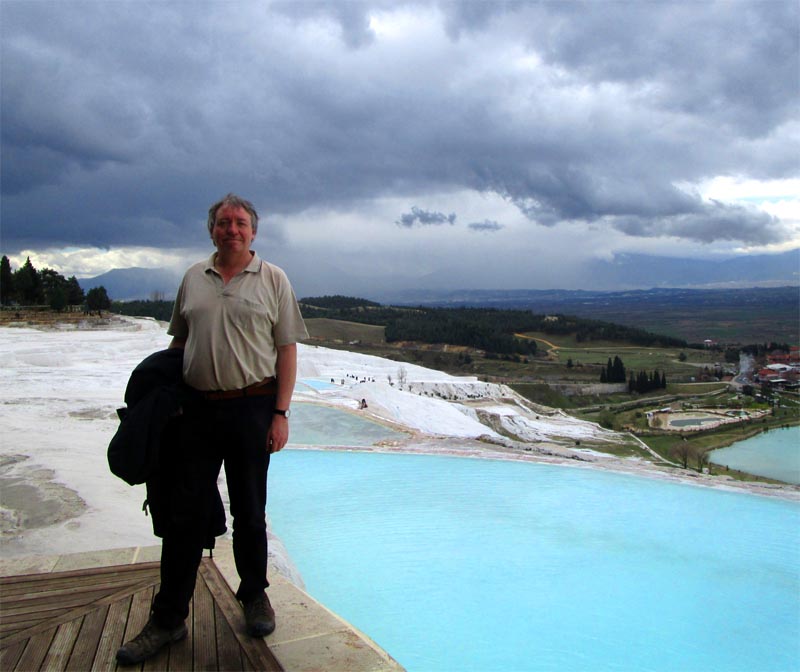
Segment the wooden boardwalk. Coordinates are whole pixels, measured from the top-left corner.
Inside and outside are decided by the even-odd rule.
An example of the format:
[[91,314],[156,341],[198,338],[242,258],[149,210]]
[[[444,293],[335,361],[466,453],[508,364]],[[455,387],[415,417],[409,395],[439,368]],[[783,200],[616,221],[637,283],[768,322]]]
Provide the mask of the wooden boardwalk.
[[121,644],[137,634],[147,621],[151,602],[159,583],[159,563],[155,562],[54,573],[32,574],[0,578],[0,669],[4,672],[37,670],[52,671],[160,670],[167,671],[200,670],[283,670],[263,639],[251,638],[245,632],[242,610],[225,580],[211,559],[205,557],[201,563],[190,615],[187,621],[190,635],[184,640],[166,647],[155,657],[138,666],[118,667],[115,660],[115,652]]

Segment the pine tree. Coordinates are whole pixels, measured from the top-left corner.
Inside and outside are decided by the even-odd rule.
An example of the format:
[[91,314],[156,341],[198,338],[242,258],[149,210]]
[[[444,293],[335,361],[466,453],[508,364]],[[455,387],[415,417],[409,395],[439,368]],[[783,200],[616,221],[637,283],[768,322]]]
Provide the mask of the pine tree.
[[86,300],[87,308],[91,311],[95,310],[100,311],[109,309],[111,306],[111,301],[107,294],[106,290],[102,285],[89,290],[86,295]]
[[63,286],[57,286],[48,294],[48,303],[51,309],[58,312],[62,311],[67,306],[67,296]]
[[9,259],[4,254],[0,260],[0,303],[8,306],[15,297],[14,280]]
[[67,301],[69,305],[80,305],[84,303],[85,299],[84,293],[76,277],[74,275],[67,279],[66,292],[67,290]]
[[25,264],[14,273],[14,282],[17,292],[17,298],[20,303],[24,305],[38,305],[44,303],[44,296],[39,276],[28,256]]

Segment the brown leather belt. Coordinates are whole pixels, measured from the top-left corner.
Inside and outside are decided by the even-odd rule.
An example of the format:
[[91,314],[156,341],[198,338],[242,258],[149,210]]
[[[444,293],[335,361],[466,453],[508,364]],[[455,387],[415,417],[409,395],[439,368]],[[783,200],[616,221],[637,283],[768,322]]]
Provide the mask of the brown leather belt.
[[224,390],[201,392],[201,396],[206,400],[212,401],[232,399],[255,396],[271,396],[277,394],[277,381],[275,377],[270,377],[262,381],[240,389],[230,390]]

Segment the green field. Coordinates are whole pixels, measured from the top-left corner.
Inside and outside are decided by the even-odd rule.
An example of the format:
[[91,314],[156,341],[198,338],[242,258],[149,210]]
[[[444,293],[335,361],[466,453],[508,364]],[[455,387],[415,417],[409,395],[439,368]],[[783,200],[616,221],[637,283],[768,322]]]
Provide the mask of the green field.
[[311,339],[326,341],[331,341],[341,343],[350,343],[357,342],[371,344],[384,343],[385,327],[323,318],[311,318],[304,320]]
[[[657,370],[666,372],[668,379],[687,380],[698,375],[698,370],[707,366],[713,369],[715,363],[720,362],[720,353],[708,350],[646,347],[595,341],[588,344],[577,343],[574,337],[553,337],[547,334],[531,332],[523,335],[536,341],[540,348],[545,349],[550,353],[550,358],[566,366],[570,359],[575,367],[590,367],[599,374],[599,368],[606,366],[607,360],[619,355],[628,371]],[[682,362],[679,358],[682,352],[687,360]],[[557,348],[548,348],[547,343],[553,344]]]
[[[605,368],[609,358],[621,357],[628,372],[660,370],[664,372],[668,381],[668,394],[690,394],[703,393],[725,385],[714,382],[691,382],[707,367],[712,370],[719,354],[706,350],[644,347],[595,341],[591,345],[577,343],[574,336],[553,336],[537,333],[527,333],[524,337],[536,339],[539,350],[535,357],[508,356],[502,357],[486,357],[484,352],[460,346],[413,343],[386,343],[383,339],[383,328],[359,323],[315,317],[306,321],[313,342],[336,348],[341,347],[402,362],[408,362],[458,375],[475,376],[482,380],[509,384],[521,394],[533,401],[554,407],[575,408],[597,404],[617,404],[631,401],[629,394],[579,396],[562,394],[553,387],[561,384],[588,385],[600,382],[600,372]],[[662,390],[642,397],[658,397],[666,393]],[[681,351],[685,353],[686,361],[680,362]]]

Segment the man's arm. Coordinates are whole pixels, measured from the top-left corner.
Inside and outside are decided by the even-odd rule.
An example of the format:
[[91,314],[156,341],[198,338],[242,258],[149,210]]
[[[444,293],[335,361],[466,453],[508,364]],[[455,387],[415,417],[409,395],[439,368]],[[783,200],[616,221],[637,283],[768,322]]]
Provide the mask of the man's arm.
[[[296,380],[297,370],[297,344],[291,344],[277,347],[276,377],[278,389],[276,399],[276,408],[284,410],[289,408]],[[268,443],[267,448],[269,452],[274,453],[279,451],[286,445],[289,435],[289,420],[283,416],[275,414],[267,436]]]

